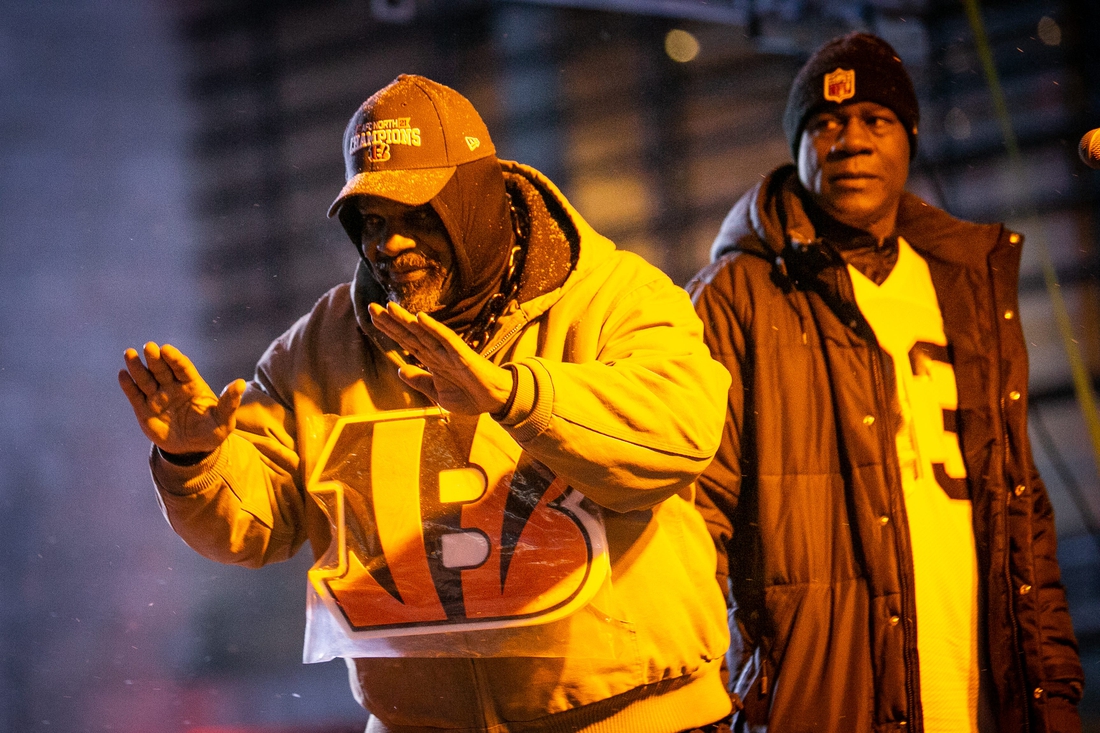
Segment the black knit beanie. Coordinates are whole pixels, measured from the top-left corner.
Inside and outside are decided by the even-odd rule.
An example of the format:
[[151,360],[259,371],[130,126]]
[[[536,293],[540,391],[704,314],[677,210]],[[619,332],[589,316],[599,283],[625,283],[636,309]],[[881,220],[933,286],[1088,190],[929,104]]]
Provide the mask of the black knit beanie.
[[911,158],[916,155],[919,114],[919,106],[912,82],[895,50],[885,41],[869,34],[856,32],[828,41],[815,52],[798,73],[792,85],[783,119],[783,126],[793,157],[797,162],[801,134],[808,118],[817,112],[849,103],[874,102],[889,108],[898,116],[909,136]]

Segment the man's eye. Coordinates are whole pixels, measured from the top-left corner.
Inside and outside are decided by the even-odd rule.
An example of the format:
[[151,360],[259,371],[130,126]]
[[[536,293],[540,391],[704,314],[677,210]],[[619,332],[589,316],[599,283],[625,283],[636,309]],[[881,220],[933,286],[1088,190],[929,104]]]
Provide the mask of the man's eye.
[[822,132],[834,130],[839,127],[839,123],[835,118],[829,117],[822,117],[811,123],[810,127],[815,132]]
[[362,230],[364,235],[371,236],[376,235],[383,230],[385,223],[385,219],[379,215],[369,214],[363,217],[363,221]]
[[419,228],[425,228],[429,226],[433,223],[432,213],[430,211],[423,209],[417,209],[410,212],[408,219],[410,224]]
[[405,220],[406,224],[409,228],[418,232],[425,233],[435,232],[442,229],[442,223],[435,211],[429,207],[423,207],[410,211],[407,215]]

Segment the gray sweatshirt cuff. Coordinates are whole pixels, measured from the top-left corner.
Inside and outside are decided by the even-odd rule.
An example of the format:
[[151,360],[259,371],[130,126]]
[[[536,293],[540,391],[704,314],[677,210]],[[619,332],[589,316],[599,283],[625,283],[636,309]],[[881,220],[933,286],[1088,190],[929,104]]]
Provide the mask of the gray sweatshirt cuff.
[[183,496],[199,493],[219,481],[215,468],[221,461],[223,454],[221,447],[216,449],[198,462],[190,465],[181,465],[170,461],[163,455],[158,447],[153,445],[151,450],[150,463],[151,472],[158,487],[166,493]]
[[511,364],[516,367],[517,393],[511,409],[501,424],[507,428],[514,439],[521,444],[534,438],[549,426],[555,395],[552,381],[548,372],[538,359],[531,358]]

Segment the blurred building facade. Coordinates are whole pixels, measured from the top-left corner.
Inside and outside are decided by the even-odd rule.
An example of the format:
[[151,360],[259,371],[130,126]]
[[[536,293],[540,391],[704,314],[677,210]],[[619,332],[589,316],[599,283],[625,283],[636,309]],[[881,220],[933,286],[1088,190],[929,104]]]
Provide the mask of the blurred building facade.
[[[710,244],[732,202],[790,153],[779,124],[791,79],[809,52],[829,37],[853,29],[869,29],[893,43],[914,77],[922,105],[920,148],[910,188],[955,215],[981,221],[1004,221],[1028,237],[1021,283],[1021,318],[1031,348],[1032,444],[1056,509],[1063,571],[1090,682],[1084,707],[1090,730],[1100,730],[1100,479],[1041,265],[1048,251],[1094,388],[1100,376],[1100,174],[1079,163],[1076,141],[1100,122],[1100,50],[1093,41],[1100,11],[1091,0],[1004,0],[984,3],[980,13],[1020,154],[1012,160],[965,3],[931,0],[205,0],[145,5],[129,25],[72,10],[94,4],[70,0],[55,11],[50,39],[59,52],[83,32],[125,34],[137,62],[158,64],[146,90],[111,84],[112,96],[76,108],[88,116],[122,108],[140,134],[104,129],[126,170],[113,171],[93,159],[94,173],[130,183],[111,194],[126,201],[122,215],[157,219],[145,243],[125,244],[128,231],[92,232],[99,240],[119,242],[106,261],[70,257],[67,284],[81,284],[95,271],[99,288],[73,291],[58,309],[116,308],[117,324],[106,334],[80,320],[50,342],[55,350],[84,337],[89,355],[111,346],[96,370],[65,381],[47,355],[19,367],[16,359],[42,341],[46,326],[0,330],[0,378],[8,427],[0,462],[0,579],[16,593],[0,597],[0,730],[110,730],[140,733],[357,730],[365,717],[352,701],[341,664],[300,665],[307,554],[259,572],[215,565],[192,554],[158,518],[143,464],[146,447],[119,399],[72,396],[110,391],[120,351],[138,337],[188,344],[213,388],[251,372],[262,351],[328,288],[351,277],[357,255],[327,208],[344,180],[340,142],[347,119],[364,98],[401,73],[419,73],[459,89],[482,112],[501,156],[532,164],[550,176],[598,231],[655,263],[681,284],[707,262]],[[31,268],[0,271],[6,304],[40,303],[49,266],[69,253],[63,249]],[[49,406],[71,428],[55,443],[31,438],[59,431],[15,419],[35,412],[43,375],[70,385]],[[11,229],[16,202],[42,221],[53,215],[40,196],[4,204],[5,241],[36,241],[42,234]],[[80,160],[77,145],[40,160],[4,154],[21,173]],[[164,159],[147,160],[133,151],[157,134],[172,141]],[[73,526],[92,528],[66,555],[58,554]],[[77,142],[91,124],[73,116],[64,137]],[[60,486],[97,497],[93,507],[61,494]],[[115,467],[95,482],[81,472],[101,464]],[[112,430],[87,430],[95,412]],[[9,24],[7,48],[25,28]],[[171,54],[153,43],[171,35]]]

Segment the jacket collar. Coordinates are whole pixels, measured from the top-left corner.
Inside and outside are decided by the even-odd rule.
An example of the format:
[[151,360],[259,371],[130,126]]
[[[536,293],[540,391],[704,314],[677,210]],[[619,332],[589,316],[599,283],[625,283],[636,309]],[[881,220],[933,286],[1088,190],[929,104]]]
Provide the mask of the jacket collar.
[[[732,252],[750,253],[780,263],[791,250],[806,251],[820,242],[802,202],[804,190],[798,180],[795,165],[787,164],[776,169],[741,198],[729,212],[711,249],[712,261]],[[1002,227],[998,224],[976,224],[960,220],[906,191],[900,201],[896,230],[924,257],[963,267],[984,268],[992,251],[997,247]],[[968,242],[966,247],[957,246],[960,241]]]

